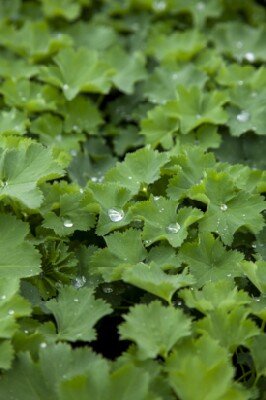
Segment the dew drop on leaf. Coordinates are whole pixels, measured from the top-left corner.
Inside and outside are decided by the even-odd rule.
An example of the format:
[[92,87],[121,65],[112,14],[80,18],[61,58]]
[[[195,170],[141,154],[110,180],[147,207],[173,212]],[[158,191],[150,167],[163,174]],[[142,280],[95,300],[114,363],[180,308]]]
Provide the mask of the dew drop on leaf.
[[70,87],[66,84],[65,83],[62,87],[64,91],[68,90],[69,88]]
[[43,342],[40,344],[40,347],[44,349],[45,348],[47,347],[47,343]]
[[163,1],[154,1],[153,4],[153,9],[156,11],[161,11],[165,10],[166,6],[166,3]]
[[79,299],[78,298],[74,298],[74,302],[79,302]]
[[220,208],[222,211],[226,211],[228,208],[226,204],[221,204]]
[[233,275],[230,273],[226,275],[228,276],[226,277],[231,277]]
[[204,3],[202,2],[198,2],[196,6],[196,9],[199,11],[203,11],[205,8],[206,7]]
[[121,221],[124,217],[124,213],[123,210],[120,210],[111,208],[111,209],[108,210],[108,215],[111,221],[113,222],[117,222]]
[[2,295],[0,298],[1,300],[5,300],[6,299],[6,295]]
[[14,315],[14,310],[9,310],[8,313],[10,315]]
[[174,234],[178,233],[181,228],[179,224],[178,223],[174,223],[169,225],[166,227],[166,232],[169,234]]
[[247,122],[250,118],[250,116],[249,112],[245,111],[241,111],[238,115],[237,113],[237,117],[236,117],[239,122]]
[[104,293],[105,293],[109,294],[113,292],[113,289],[110,287],[103,287],[103,289],[102,289]]
[[255,55],[251,52],[247,52],[245,55],[245,59],[251,63],[253,63],[255,60]]
[[73,227],[73,222],[69,219],[65,219],[63,222],[64,227],[69,228]]

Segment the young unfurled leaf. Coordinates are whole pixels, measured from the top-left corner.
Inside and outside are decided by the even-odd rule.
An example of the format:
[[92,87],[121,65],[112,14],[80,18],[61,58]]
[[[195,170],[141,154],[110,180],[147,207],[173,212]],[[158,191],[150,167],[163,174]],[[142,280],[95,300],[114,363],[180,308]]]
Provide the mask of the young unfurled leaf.
[[94,299],[93,290],[85,287],[78,289],[70,286],[66,286],[61,289],[57,300],[53,299],[45,303],[47,308],[53,313],[57,326],[57,340],[82,341],[90,341],[96,339],[96,333],[93,327],[102,317],[111,313],[112,311],[110,306],[101,299]]
[[191,323],[190,319],[180,310],[176,309],[172,306],[164,307],[159,301],[155,301],[147,305],[137,305],[131,309],[129,313],[124,316],[125,322],[120,325],[119,332],[122,339],[127,339],[132,340],[137,343],[138,349],[138,355],[140,359],[153,358],[159,355],[166,357],[174,345],[182,338],[190,335],[191,331],[190,327]]

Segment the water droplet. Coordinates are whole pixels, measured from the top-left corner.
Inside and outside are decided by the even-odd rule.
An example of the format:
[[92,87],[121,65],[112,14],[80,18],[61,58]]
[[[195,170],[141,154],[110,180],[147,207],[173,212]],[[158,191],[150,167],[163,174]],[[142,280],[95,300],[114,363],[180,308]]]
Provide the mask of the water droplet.
[[257,97],[258,93],[255,91],[251,93],[251,97],[253,98]]
[[202,118],[202,115],[201,114],[197,114],[196,117],[196,119],[198,119]]
[[128,176],[128,179],[131,180],[132,180],[132,176]]
[[164,211],[164,208],[162,208],[160,209],[159,210],[160,213]]
[[231,277],[233,275],[230,273],[226,275],[228,276],[226,277]]
[[64,227],[69,228],[73,227],[73,222],[69,219],[65,219],[63,222]]
[[113,292],[113,289],[110,287],[103,287],[103,289],[102,289],[104,293],[109,294]]
[[122,210],[112,208],[108,210],[108,215],[111,221],[114,222],[120,222],[124,217],[124,211]]
[[6,295],[2,295],[0,298],[1,300],[5,300],[6,299]]
[[78,131],[79,129],[80,128],[76,125],[73,125],[72,129],[74,130],[72,131]]
[[9,310],[8,313],[10,315],[14,315],[14,310]]
[[240,87],[241,86],[244,84],[244,81],[242,80],[238,80],[237,83]]
[[203,11],[205,9],[206,5],[202,2],[198,2],[196,6],[196,9],[199,11]]
[[260,302],[260,298],[254,298],[255,301]]
[[47,347],[47,343],[43,342],[41,344],[40,342],[40,347],[44,349],[45,348]]
[[178,73],[173,73],[172,76],[173,79],[176,80],[178,79],[179,75]]
[[237,113],[237,117],[236,117],[239,122],[247,122],[250,118],[250,116],[249,112],[245,111],[241,111],[238,115]]
[[250,52],[247,52],[244,57],[245,57],[245,59],[251,63],[253,63],[255,61],[255,57],[254,53]]
[[160,196],[154,196],[154,201],[158,201],[160,198]]
[[74,298],[74,302],[79,302],[79,299],[78,298]]
[[70,149],[70,153],[73,157],[77,156],[77,150],[73,149],[71,151]]
[[235,44],[235,46],[239,49],[241,49],[243,46],[243,42],[239,41],[238,40]]
[[62,87],[64,91],[68,90],[69,89],[69,85],[65,84],[62,86]]
[[179,306],[183,305],[182,304],[182,301],[178,301],[175,303]]
[[166,227],[166,232],[169,234],[174,234],[178,233],[181,228],[179,224],[177,222],[172,224],[171,224]]
[[256,249],[257,245],[256,247],[256,244],[252,244],[252,248]]
[[153,4],[153,9],[156,11],[164,11],[166,8],[166,3],[163,1],[154,1]]
[[246,215],[244,214],[241,215],[244,217],[246,217]]
[[91,176],[91,181],[96,183],[97,181],[98,183],[98,178],[94,176],[92,178]]
[[74,287],[78,289],[84,286],[86,282],[86,280],[85,276],[83,276],[75,278],[74,283]]
[[82,188],[80,188],[79,191],[80,193],[84,193],[84,189]]
[[27,334],[30,332],[28,330],[24,330],[24,333]]
[[[226,211],[228,208],[226,204],[221,204],[220,208],[222,211]],[[220,221],[219,219],[218,224]]]

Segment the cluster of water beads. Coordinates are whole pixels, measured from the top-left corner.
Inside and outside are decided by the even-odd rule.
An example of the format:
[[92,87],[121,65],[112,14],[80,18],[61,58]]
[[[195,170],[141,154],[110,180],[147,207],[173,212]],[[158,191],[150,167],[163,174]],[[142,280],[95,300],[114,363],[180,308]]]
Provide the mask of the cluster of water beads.
[[124,217],[124,211],[120,209],[112,208],[111,207],[108,211],[108,215],[111,221],[114,222],[120,222]]
[[87,281],[85,276],[80,276],[82,277],[76,277],[73,284],[76,289],[78,289],[82,287],[86,284],[86,280]]
[[180,223],[175,222],[177,223],[173,223],[167,226],[166,228],[166,232],[169,234],[177,234],[181,228],[182,227],[178,224]]

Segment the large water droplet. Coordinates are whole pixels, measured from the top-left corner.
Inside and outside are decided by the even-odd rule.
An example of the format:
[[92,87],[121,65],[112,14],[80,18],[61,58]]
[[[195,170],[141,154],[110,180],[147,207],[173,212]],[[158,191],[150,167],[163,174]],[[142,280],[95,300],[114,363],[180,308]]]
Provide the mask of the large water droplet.
[[84,276],[80,276],[82,277],[77,277],[74,281],[74,287],[78,289],[84,286],[86,282],[86,277]]
[[69,228],[73,227],[73,222],[69,219],[65,219],[63,222],[64,227]]
[[47,347],[47,343],[43,342],[41,344],[40,342],[40,347],[44,349],[45,348]]
[[249,112],[245,111],[241,111],[238,115],[237,113],[237,117],[236,117],[239,122],[247,122],[250,118],[250,116]]
[[153,4],[153,9],[156,11],[164,11],[166,7],[166,3],[163,1],[154,1]]
[[111,221],[113,222],[117,222],[121,221],[124,217],[124,211],[122,210],[112,208],[108,210],[108,215]]
[[68,90],[69,89],[69,85],[65,84],[62,86],[62,87],[64,91]]
[[171,224],[166,227],[166,232],[169,234],[174,234],[178,233],[181,228],[179,224],[177,222],[172,224]]
[[196,5],[196,9],[199,11],[203,11],[205,9],[206,5],[202,2],[198,2]]
[[251,63],[253,63],[255,61],[255,57],[254,53],[250,52],[247,52],[244,57],[245,57],[245,59]]
[[226,211],[228,208],[229,207],[225,204],[221,204],[220,208],[222,211]]

